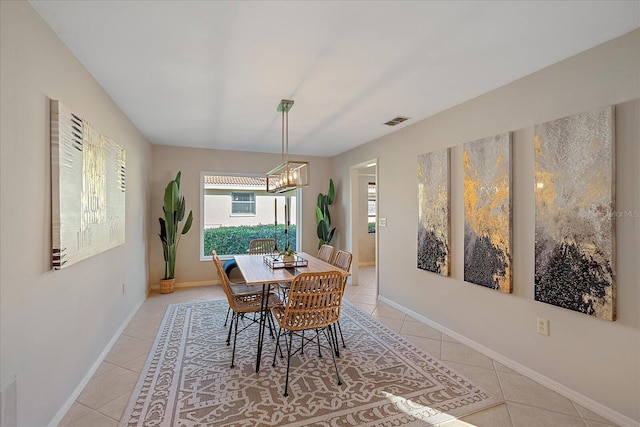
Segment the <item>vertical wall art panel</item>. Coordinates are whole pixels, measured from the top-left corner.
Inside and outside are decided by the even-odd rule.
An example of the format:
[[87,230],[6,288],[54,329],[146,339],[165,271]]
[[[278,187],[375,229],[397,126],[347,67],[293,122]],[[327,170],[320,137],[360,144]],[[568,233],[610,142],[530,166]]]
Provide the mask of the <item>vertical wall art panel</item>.
[[418,243],[417,264],[418,268],[448,276],[449,272],[449,155],[449,149],[419,155],[417,167],[418,177]]
[[463,152],[464,174],[464,280],[476,284],[507,293],[512,293],[511,208],[510,185],[511,175],[511,133],[505,133],[466,143]]
[[125,150],[97,131],[86,121],[69,111],[59,101],[51,100],[51,164],[52,186],[52,268],[60,269],[124,243],[125,237]]
[[616,312],[614,218],[614,166],[613,107],[607,107],[535,126],[536,235],[535,242],[535,299],[544,302],[609,320],[615,320]]

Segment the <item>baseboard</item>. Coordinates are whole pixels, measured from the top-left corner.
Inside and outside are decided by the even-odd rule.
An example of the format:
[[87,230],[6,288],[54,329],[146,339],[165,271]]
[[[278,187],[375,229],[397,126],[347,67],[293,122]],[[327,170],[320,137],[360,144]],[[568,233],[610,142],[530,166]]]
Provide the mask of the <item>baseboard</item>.
[[386,298],[382,296],[378,296],[379,300],[413,317],[431,327],[432,327],[500,363],[550,389],[571,400],[587,408],[597,414],[623,427],[640,427],[640,423],[598,402],[535,371],[460,334],[432,320]]
[[133,309],[121,326],[116,332],[112,338],[80,383],[69,397],[65,403],[56,414],[48,426],[50,427],[54,427],[58,426],[68,411],[75,402],[95,373],[109,352],[138,310],[146,299],[142,299]]
[[[218,280],[209,280],[207,281],[185,282],[176,283],[175,286],[176,289],[181,288],[186,288],[206,286],[218,285],[222,283]],[[159,282],[150,286],[150,290],[159,290],[160,288]]]
[[358,265],[359,267],[363,267],[374,266],[376,265],[375,261],[362,261],[364,262],[359,262]]

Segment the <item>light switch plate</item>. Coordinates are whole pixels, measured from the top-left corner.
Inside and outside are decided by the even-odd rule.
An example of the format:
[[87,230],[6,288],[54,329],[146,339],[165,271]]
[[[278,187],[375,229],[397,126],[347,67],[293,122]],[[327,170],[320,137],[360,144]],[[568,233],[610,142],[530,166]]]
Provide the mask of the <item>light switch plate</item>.
[[379,218],[379,226],[382,227],[386,227],[387,225],[387,218]]

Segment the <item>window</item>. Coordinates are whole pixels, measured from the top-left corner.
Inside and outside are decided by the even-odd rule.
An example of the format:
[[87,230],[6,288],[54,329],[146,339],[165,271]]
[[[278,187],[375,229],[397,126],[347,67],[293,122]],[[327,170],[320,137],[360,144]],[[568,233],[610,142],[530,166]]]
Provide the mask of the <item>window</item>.
[[255,193],[239,192],[231,192],[231,213],[234,215],[256,215],[255,202]]
[[368,233],[375,233],[376,227],[376,210],[377,206],[376,187],[376,183],[369,181],[367,189],[368,217]]
[[[200,260],[211,260],[211,251],[215,250],[224,259],[236,254],[246,254],[251,239],[258,238],[276,238],[279,249],[283,250],[288,242],[294,249],[300,245],[297,230],[298,218],[297,214],[299,197],[297,191],[280,194],[266,193],[266,179],[264,175],[258,176],[234,174],[202,173],[201,174],[201,225]],[[289,203],[290,223],[286,235],[284,226],[285,212],[285,202]]]

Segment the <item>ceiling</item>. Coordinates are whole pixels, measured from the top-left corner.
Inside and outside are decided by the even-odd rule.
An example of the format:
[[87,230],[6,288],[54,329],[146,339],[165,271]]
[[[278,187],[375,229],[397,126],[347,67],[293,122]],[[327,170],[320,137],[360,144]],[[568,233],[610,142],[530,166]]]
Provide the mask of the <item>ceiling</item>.
[[[140,131],[152,144],[281,153],[281,115],[275,110],[283,97],[296,101],[289,115],[289,154],[333,156],[407,126],[585,50],[640,27],[640,1],[232,1],[30,1],[33,6]],[[400,115],[412,118],[393,128],[382,124]]]

